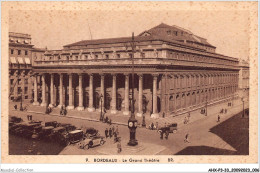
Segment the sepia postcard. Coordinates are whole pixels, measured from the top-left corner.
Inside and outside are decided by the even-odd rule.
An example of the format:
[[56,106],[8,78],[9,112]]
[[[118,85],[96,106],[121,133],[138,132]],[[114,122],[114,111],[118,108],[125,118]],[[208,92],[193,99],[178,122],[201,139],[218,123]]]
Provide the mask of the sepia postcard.
[[182,163],[258,163],[258,13],[258,2],[86,2],[21,2],[2,2],[2,17],[1,94],[1,135],[2,153],[1,158],[3,163],[97,163],[101,164],[114,163],[165,163],[169,164]]

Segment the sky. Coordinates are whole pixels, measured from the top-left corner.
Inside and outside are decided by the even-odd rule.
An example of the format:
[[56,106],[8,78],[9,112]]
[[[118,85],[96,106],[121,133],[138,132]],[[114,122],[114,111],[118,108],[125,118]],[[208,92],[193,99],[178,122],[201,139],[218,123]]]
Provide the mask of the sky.
[[9,16],[9,31],[14,32],[26,33],[32,35],[32,43],[35,47],[44,48],[47,46],[47,48],[52,50],[61,49],[64,45],[83,40],[91,39],[90,31],[93,39],[111,38],[120,37],[130,37],[133,31],[137,35],[142,32],[162,23],[170,25],[176,25],[189,30],[196,35],[207,39],[209,43],[217,47],[216,52],[222,54],[242,59],[247,59],[249,55],[249,12],[240,10],[233,11],[190,11],[186,10],[176,11],[165,10],[151,11],[144,10],[115,11],[84,11],[80,10],[74,11],[62,11],[52,10],[47,11],[31,10],[23,11],[10,11]]

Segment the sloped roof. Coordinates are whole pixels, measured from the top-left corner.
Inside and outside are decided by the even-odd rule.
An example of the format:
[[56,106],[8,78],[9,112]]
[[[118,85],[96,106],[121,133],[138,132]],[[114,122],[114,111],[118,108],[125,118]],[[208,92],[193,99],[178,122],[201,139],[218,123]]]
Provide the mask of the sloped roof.
[[[135,36],[135,41],[151,41],[158,40],[172,42],[176,43],[183,44],[181,41],[186,40],[203,44],[213,47],[214,47],[207,42],[206,39],[197,36],[193,34],[189,31],[180,27],[174,26],[170,26],[166,24],[163,23],[159,25],[154,27],[149,30],[143,32],[137,36]],[[84,40],[70,44],[64,46],[64,47],[81,46],[91,45],[100,44],[104,44],[123,43],[128,43],[131,41],[132,37],[120,37],[118,38],[96,39],[94,40]],[[170,37],[167,35],[166,30],[176,31],[186,33],[188,34],[179,34],[176,36],[174,35]],[[149,33],[151,35],[147,36],[141,36],[145,33]]]

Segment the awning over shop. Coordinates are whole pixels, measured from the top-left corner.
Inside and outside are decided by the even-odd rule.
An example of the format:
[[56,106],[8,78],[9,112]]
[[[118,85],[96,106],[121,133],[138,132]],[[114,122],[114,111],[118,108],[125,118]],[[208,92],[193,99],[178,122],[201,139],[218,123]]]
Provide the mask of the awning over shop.
[[10,62],[13,64],[17,64],[16,58],[14,57],[10,57]]
[[25,64],[22,57],[18,57],[17,59],[19,64]]
[[25,58],[25,63],[27,64],[31,64],[30,59],[29,58]]

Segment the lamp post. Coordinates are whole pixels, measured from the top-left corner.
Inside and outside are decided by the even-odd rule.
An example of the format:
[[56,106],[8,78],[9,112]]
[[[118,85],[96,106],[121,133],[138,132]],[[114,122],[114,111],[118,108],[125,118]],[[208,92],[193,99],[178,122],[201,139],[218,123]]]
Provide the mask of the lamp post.
[[101,106],[100,119],[101,122],[103,120],[102,107],[103,107],[102,104],[103,95],[101,94],[100,96]]
[[244,118],[244,98],[242,96],[241,100],[243,103],[243,109],[242,118]]
[[128,121],[128,127],[130,131],[130,139],[128,143],[129,146],[134,146],[138,145],[138,143],[136,139],[136,135],[137,121],[135,118],[134,111],[134,56],[135,48],[134,37],[134,33],[132,33],[132,42],[131,40],[132,54],[132,83],[131,87],[132,89],[131,106],[132,104],[131,109],[131,115]]
[[205,116],[207,116],[207,98],[208,96],[206,94],[206,109]]

